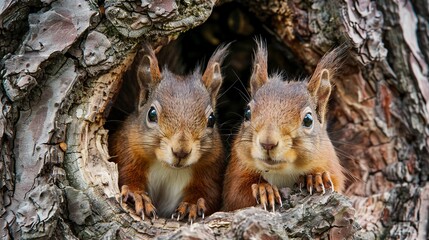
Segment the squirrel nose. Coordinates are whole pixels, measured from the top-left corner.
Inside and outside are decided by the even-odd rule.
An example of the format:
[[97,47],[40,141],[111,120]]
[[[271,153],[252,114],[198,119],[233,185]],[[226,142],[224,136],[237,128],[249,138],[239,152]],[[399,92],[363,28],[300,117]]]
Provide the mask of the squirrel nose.
[[174,156],[178,158],[178,159],[182,159],[187,157],[188,156],[190,152],[186,152],[182,150],[181,150],[177,152],[176,153],[173,149],[173,152]]
[[274,144],[272,143],[264,143],[260,142],[260,145],[266,150],[271,150],[277,146],[278,144],[278,142]]

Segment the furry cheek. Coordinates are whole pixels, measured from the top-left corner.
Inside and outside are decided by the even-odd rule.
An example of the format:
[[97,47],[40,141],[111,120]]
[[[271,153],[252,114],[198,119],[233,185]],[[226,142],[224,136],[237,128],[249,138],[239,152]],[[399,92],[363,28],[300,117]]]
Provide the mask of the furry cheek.
[[191,153],[189,157],[184,165],[184,166],[188,167],[186,166],[190,166],[196,163],[200,160],[201,156],[199,153]]
[[200,160],[201,156],[200,144],[199,142],[193,142],[191,145],[191,151],[190,155],[187,160],[185,166],[189,166],[194,164],[198,162]]
[[164,162],[168,164],[173,164],[173,156],[170,146],[169,148],[169,144],[164,141],[160,141],[160,147],[155,149],[155,153],[156,159],[158,159],[162,162]]
[[291,164],[295,162],[297,158],[297,154],[295,150],[289,149],[283,153],[282,154],[282,160],[284,160],[286,162]]
[[250,149],[250,153],[252,157],[252,158],[257,159],[266,158],[265,152],[263,152],[259,143],[259,138],[257,133],[254,133],[252,139],[252,147]]
[[253,146],[250,150],[250,154],[252,158],[256,160],[257,159],[263,159],[267,157],[265,153],[261,151],[262,150],[258,147],[260,146]]
[[[247,166],[254,166],[254,161],[255,161],[251,152],[253,148],[251,147],[249,143],[239,143],[240,147],[237,147],[236,152],[238,158],[240,159],[244,159]],[[238,150],[239,148],[240,150],[240,151]]]

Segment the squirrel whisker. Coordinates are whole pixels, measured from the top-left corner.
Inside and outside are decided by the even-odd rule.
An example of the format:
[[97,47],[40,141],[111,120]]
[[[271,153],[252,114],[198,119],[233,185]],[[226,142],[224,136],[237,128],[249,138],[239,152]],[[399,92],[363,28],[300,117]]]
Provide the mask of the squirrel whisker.
[[230,90],[231,90],[233,86],[234,86],[237,81],[239,81],[238,77],[224,92],[220,93],[217,97],[217,99],[219,99],[224,95]]
[[[250,94],[247,90],[246,86],[244,85],[243,80],[242,82],[238,75],[233,69],[232,71],[241,85],[242,87],[246,92],[240,91],[242,90],[236,87],[234,89],[238,91],[242,94],[243,95],[241,95],[243,99],[247,102],[250,102],[251,99]],[[234,87],[234,84],[233,85]]]
[[236,87],[233,88],[240,94],[240,95],[243,100],[247,103],[251,101],[251,100],[247,92],[247,89],[246,92],[244,92],[240,89]]

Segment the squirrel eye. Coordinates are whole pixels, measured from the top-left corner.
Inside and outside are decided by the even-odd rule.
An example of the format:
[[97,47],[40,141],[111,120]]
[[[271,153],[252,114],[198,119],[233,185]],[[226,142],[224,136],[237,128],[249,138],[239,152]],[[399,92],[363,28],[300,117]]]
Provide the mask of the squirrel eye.
[[153,106],[149,109],[148,114],[148,118],[150,122],[157,122],[158,118],[157,117],[157,113],[156,109]]
[[304,127],[309,128],[313,125],[313,118],[311,114],[312,113],[307,113],[304,118],[303,121],[303,123],[302,123]]
[[248,105],[245,109],[244,114],[245,121],[249,121],[251,117],[251,110],[249,106]]
[[208,118],[207,127],[209,128],[213,128],[215,124],[216,119],[213,113],[211,113]]

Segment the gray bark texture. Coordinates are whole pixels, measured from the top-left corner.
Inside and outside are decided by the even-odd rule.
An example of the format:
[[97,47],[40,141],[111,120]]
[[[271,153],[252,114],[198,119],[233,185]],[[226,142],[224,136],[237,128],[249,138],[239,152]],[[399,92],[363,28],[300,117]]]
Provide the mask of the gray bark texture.
[[201,0],[164,1],[154,0],[110,0],[102,1],[88,0],[2,0],[0,4],[0,74],[2,81],[0,88],[0,239],[145,239],[149,238],[226,239],[236,238],[251,239],[341,239],[345,238],[364,239],[390,238],[395,239],[428,239],[429,224],[429,85],[428,74],[429,50],[429,1],[314,0],[296,1],[292,0],[238,1],[252,12],[280,42],[286,45],[310,72],[322,55],[337,43],[348,42],[353,48],[353,54],[343,67],[342,78],[336,81],[329,112],[331,137],[351,178],[345,196],[334,193],[310,196],[283,188],[285,204],[276,214],[254,207],[230,213],[219,212],[190,226],[186,223],[163,219],[141,221],[129,207],[121,208],[118,203],[117,166],[109,160],[107,140],[108,132],[103,126],[122,83],[122,76],[131,64],[140,43],[146,41],[158,47],[164,46],[182,32],[202,24],[210,15],[217,2]]

